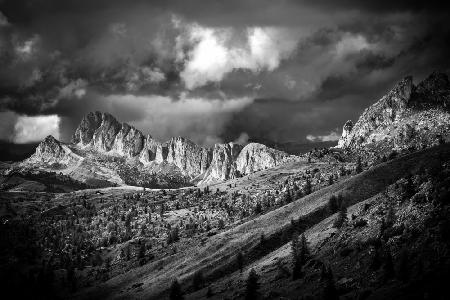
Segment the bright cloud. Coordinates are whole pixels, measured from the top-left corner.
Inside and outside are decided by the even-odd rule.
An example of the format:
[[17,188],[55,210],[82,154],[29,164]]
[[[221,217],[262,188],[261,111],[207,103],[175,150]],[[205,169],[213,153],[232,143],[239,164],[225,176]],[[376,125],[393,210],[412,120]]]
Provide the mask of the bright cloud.
[[[178,60],[183,61],[185,65],[180,75],[188,89],[193,89],[211,82],[220,82],[225,75],[236,69],[245,69],[254,72],[265,70],[272,71],[277,68],[282,60],[288,58],[295,50],[298,40],[298,34],[282,27],[250,27],[242,32],[229,28],[208,28],[195,24],[184,24],[185,30],[177,37]],[[174,25],[178,27],[182,26],[180,20],[175,20]],[[186,47],[191,50],[185,52]]]
[[37,49],[37,45],[40,40],[40,39],[39,35],[34,35],[33,37],[29,39],[17,44],[15,48],[16,53],[19,58],[23,60],[26,60],[30,58]]
[[59,130],[60,118],[56,115],[50,115],[48,116],[35,116],[31,117],[25,116],[20,116],[18,117],[14,127],[13,142],[18,143],[22,143],[35,142],[43,140],[47,135],[53,135],[57,139],[59,139]]
[[319,141],[323,142],[334,141],[338,141],[340,138],[340,136],[337,130],[337,129],[335,130],[330,132],[329,134],[325,135],[316,135],[318,136],[312,135],[310,134],[306,136],[306,139],[312,142],[316,142]]

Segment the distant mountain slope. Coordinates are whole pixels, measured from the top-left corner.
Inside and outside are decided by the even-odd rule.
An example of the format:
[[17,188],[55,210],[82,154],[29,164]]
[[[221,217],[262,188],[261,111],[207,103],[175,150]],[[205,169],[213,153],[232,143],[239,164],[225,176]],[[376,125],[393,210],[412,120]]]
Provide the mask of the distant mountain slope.
[[268,140],[262,139],[250,139],[249,142],[254,142],[263,144],[267,146],[287,153],[293,155],[299,155],[304,154],[312,150],[316,149],[325,148],[329,148],[337,145],[337,141],[326,141],[322,142],[318,141],[298,141],[280,142],[276,142]]

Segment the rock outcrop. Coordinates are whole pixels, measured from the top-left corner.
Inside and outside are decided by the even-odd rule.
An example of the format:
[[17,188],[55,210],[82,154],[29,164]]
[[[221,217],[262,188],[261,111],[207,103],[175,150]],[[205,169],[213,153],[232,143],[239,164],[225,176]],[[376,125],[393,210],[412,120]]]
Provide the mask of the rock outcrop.
[[167,159],[168,153],[168,149],[167,144],[163,143],[165,144],[158,144],[157,146],[156,153],[155,162],[160,164],[161,163],[165,162]]
[[43,163],[48,165],[57,164],[69,164],[74,163],[81,158],[72,152],[67,146],[62,144],[57,140],[53,136],[49,135],[37,146],[35,153],[28,159],[24,162],[37,163]]
[[144,164],[148,164],[156,160],[156,156],[158,147],[162,145],[160,143],[154,139],[153,139],[151,135],[147,135],[147,136],[144,141],[144,145],[139,157],[140,162]]
[[66,154],[62,146],[59,141],[55,139],[52,135],[49,135],[39,144],[34,155],[34,157],[41,160],[42,161],[55,160],[63,158]]
[[88,145],[92,141],[95,131],[100,127],[103,118],[102,113],[98,112],[91,112],[84,117],[77,128],[71,141],[75,144]]
[[102,122],[99,128],[96,129],[93,136],[93,145],[96,150],[103,151],[109,151],[112,149],[116,136],[119,132],[122,126],[112,115],[105,113],[102,116]]
[[133,157],[141,153],[144,145],[144,137],[142,133],[138,130],[131,126],[123,122],[122,127],[118,133],[115,137],[113,144],[113,150],[119,154],[129,158]]
[[221,181],[229,179],[234,178],[238,175],[236,172],[236,166],[235,162],[238,155],[242,148],[242,146],[238,144],[230,143],[225,144],[215,144],[212,153],[212,157],[209,169],[208,169],[204,179],[207,181]]
[[168,146],[167,162],[175,165],[184,173],[195,177],[206,171],[209,166],[209,158],[210,156],[207,149],[200,147],[191,141],[182,137],[176,137],[178,138],[173,138],[169,141]]
[[95,150],[103,152],[108,152],[112,150],[118,154],[130,158],[140,155],[144,147],[145,140],[143,134],[138,130],[132,126],[126,123],[121,124],[110,114],[98,112],[91,112],[84,117],[76,130],[72,139],[72,143],[84,146],[90,146]]
[[236,167],[238,172],[243,175],[252,173],[261,170],[274,167],[280,164],[287,157],[286,153],[268,147],[262,144],[256,143],[251,143],[246,145],[239,154],[236,160]]
[[132,164],[139,162],[150,172],[164,171],[166,176],[168,171],[180,174],[186,179],[195,182],[215,182],[225,180],[275,166],[281,163],[286,154],[257,143],[252,143],[243,148],[241,145],[233,143],[217,144],[210,148],[202,147],[183,137],[172,138],[167,143],[162,143],[154,139],[149,135],[145,137],[139,130],[126,123],[120,123],[111,114],[96,112],[92,112],[84,117],[73,135],[72,145],[62,145],[52,137],[48,137],[38,148],[34,156],[40,160],[49,158],[53,161],[70,161],[71,156],[82,158],[73,152],[94,156],[97,154],[119,156],[132,160]]
[[447,74],[434,73],[415,87],[411,77],[406,77],[394,86],[390,92],[364,111],[358,120],[354,125],[348,120],[344,126],[342,135],[336,148],[354,150],[369,146],[384,145],[393,148],[404,148],[419,142],[423,144],[433,144],[450,130],[450,117],[449,112],[450,86]]
[[350,120],[349,120],[344,124],[343,129],[342,135],[339,141],[338,142],[338,147],[344,147],[345,145],[345,143],[352,130],[354,125],[352,121]]

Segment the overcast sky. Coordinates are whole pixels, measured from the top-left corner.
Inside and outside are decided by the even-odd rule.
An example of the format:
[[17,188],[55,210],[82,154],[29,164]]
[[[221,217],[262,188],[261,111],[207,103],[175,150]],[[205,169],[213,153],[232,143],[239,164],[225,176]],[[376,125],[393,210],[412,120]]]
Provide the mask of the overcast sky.
[[132,1],[110,0],[0,0],[0,139],[21,143],[36,141],[50,134],[67,142],[83,115],[93,110],[106,111],[159,139],[166,140],[172,136],[185,136],[203,145],[249,138],[276,141],[336,140],[346,119],[356,120],[362,110],[383,95],[399,80],[407,75],[413,75],[416,83],[434,70],[448,72],[450,47],[449,7],[434,1],[402,1],[318,0],[312,1],[274,0],[179,0]]

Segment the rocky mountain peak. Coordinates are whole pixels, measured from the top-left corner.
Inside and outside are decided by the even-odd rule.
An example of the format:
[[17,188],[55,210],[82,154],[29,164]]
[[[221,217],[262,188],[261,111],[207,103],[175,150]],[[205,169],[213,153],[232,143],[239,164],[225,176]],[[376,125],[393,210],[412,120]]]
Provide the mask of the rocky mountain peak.
[[114,141],[115,141],[115,137],[119,132],[122,126],[113,116],[107,113],[102,113],[102,120],[101,124],[95,131],[93,137],[93,144],[95,148],[100,151],[109,151],[112,149]]
[[342,135],[338,143],[338,148],[356,149],[362,146],[373,145],[382,143],[394,148],[408,144],[418,137],[424,143],[432,143],[442,132],[446,132],[450,118],[448,111],[450,96],[450,84],[447,75],[442,73],[434,73],[414,87],[412,76],[408,76],[399,82],[382,98],[364,111],[354,126],[348,121],[344,124]]
[[36,150],[32,157],[33,159],[41,161],[46,161],[55,160],[61,158],[65,155],[65,152],[60,142],[57,140],[51,135],[49,135],[40,143],[36,149]]
[[77,128],[72,138],[72,142],[76,144],[86,145],[90,143],[96,130],[100,127],[101,123],[102,123],[103,117],[101,112],[95,111],[97,112],[91,112],[84,117]]

